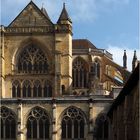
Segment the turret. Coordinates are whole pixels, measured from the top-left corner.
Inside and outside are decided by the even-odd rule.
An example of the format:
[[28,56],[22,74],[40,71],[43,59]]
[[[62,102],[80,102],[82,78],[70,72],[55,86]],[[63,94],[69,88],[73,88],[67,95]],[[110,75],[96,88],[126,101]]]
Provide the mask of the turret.
[[71,24],[72,22],[69,16],[65,6],[65,3],[63,3],[63,8],[59,18],[57,22],[59,24]]
[[43,3],[42,6],[41,10],[44,15],[50,20],[50,19],[46,10],[43,6]]
[[127,59],[126,50],[124,50],[123,61],[123,66],[126,70],[127,68]]
[[137,64],[137,60],[136,51],[135,49],[133,58],[132,63],[132,72],[134,70]]
[[[56,63],[58,61],[60,65],[59,66],[59,73],[56,68],[56,74],[56,75],[60,75],[61,79],[60,78],[60,83],[58,87],[60,92],[60,94],[69,94],[71,93],[72,85],[72,22],[69,16],[64,3],[62,11],[56,25],[55,26],[55,37],[56,47],[55,47],[57,54],[56,53],[56,58],[60,58],[58,59],[60,60],[56,59]],[[64,90],[65,88],[65,92]]]

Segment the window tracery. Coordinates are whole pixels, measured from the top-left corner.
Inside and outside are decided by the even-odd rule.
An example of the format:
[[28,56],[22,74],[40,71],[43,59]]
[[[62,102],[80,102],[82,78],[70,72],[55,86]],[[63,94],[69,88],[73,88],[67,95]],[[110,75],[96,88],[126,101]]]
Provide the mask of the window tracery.
[[21,89],[20,82],[17,80],[15,80],[12,84],[12,97],[20,97],[21,95]]
[[9,109],[5,107],[1,107],[1,112],[0,116],[1,120],[1,139],[4,140],[6,139],[7,140],[7,139],[12,140],[16,139],[16,121],[14,113]]
[[45,81],[44,88],[44,97],[52,97],[52,87],[48,81]]
[[30,82],[29,80],[25,80],[23,83],[23,85],[20,81],[16,80],[14,82],[13,80],[12,87],[12,97],[15,98],[19,98],[23,97],[24,98],[39,97],[52,97],[52,87],[49,81],[47,80],[46,80],[42,83],[38,80],[32,81]]
[[32,96],[37,97],[41,97],[42,95],[42,89],[41,84],[39,80],[36,80],[34,83],[33,89],[33,93],[34,95]]
[[77,60],[74,60],[72,73],[73,79],[73,87],[76,88],[86,88],[88,85],[88,66],[85,61],[78,57],[78,58],[75,59]]
[[100,63],[97,61],[95,61],[91,66],[91,71],[90,69],[91,74],[95,75],[96,77],[100,78]]
[[45,110],[43,110],[43,109],[39,107],[35,107],[30,113],[27,121],[27,138],[31,140],[49,139],[50,137],[49,130],[50,132],[50,126],[49,117]]
[[19,73],[47,73],[48,69],[48,61],[46,57],[40,48],[36,47],[35,45],[31,45],[27,47],[21,52],[21,53],[19,57],[18,64],[17,63],[17,68]]
[[84,117],[82,113],[78,108],[72,107],[68,109],[67,110],[63,116],[61,127],[62,127],[62,139],[84,139],[85,125]]
[[31,85],[30,81],[26,80],[25,82],[24,80],[23,87],[23,97],[31,97]]

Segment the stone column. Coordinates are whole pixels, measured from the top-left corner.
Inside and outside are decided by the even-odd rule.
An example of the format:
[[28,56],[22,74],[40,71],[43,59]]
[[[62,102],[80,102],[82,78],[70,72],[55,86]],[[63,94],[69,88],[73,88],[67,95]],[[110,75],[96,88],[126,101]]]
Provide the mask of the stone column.
[[5,90],[4,92],[5,89],[4,84],[4,66],[3,68],[4,62],[4,35],[5,29],[4,31],[4,26],[1,25],[0,29],[1,33],[1,37],[0,44],[1,42],[0,47],[0,76],[1,74],[0,79],[0,99],[3,95],[1,94],[4,94]]
[[91,98],[89,101],[89,129],[88,136],[88,140],[96,140],[94,139],[93,138],[93,102],[92,104],[93,100]]
[[17,140],[26,140],[26,128],[25,123],[23,119],[23,107],[21,106],[23,106],[20,99],[19,100],[19,104],[17,108],[17,117],[18,115],[17,120]]
[[52,140],[56,140],[57,136],[56,125],[56,104],[55,99],[53,99],[52,104]]
[[22,136],[21,127],[21,110],[22,106],[19,100],[19,104],[17,108],[17,140],[21,140],[21,134]]

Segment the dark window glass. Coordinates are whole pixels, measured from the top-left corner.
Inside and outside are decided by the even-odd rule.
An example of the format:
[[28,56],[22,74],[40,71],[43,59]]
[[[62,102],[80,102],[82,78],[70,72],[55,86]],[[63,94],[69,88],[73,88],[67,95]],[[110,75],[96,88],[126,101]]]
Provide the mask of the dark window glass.
[[49,126],[50,128],[49,119],[47,114],[42,108],[38,107],[36,107],[30,112],[27,122],[27,138],[30,139],[39,139],[37,140],[42,139],[49,138]]
[[66,130],[67,132],[66,127],[66,123],[64,119],[62,122],[62,138],[66,138]]
[[13,81],[12,86],[12,97],[21,97],[21,89],[20,84],[18,80],[14,80],[16,81]]
[[74,120],[74,138],[78,138],[79,131],[78,130],[78,120]]
[[30,45],[24,49],[23,50],[19,56],[18,60],[19,60],[17,64],[18,72],[23,73],[46,73],[48,70],[48,61],[42,50],[34,45],[30,44],[32,45]]
[[1,128],[0,126],[1,132],[1,138],[6,139],[10,139],[8,140],[15,139],[16,139],[16,123],[15,116],[11,110],[5,107],[1,107]]
[[73,63],[73,74],[72,72],[73,76],[72,74],[73,78],[73,87],[76,88],[86,88],[88,84],[87,81],[88,83],[88,66],[86,62],[81,58],[80,59],[79,57],[75,59]]
[[82,112],[78,109],[74,107],[70,107],[72,108],[67,109],[62,120],[61,129],[62,127],[62,139],[77,139],[84,138],[84,131],[85,127],[84,118]]
[[12,97],[16,97],[16,87],[14,85],[12,88]]

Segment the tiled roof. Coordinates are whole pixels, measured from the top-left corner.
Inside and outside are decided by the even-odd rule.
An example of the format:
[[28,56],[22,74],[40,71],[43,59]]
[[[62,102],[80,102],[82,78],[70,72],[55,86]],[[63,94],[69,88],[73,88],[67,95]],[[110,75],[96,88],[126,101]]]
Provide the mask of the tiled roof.
[[92,48],[93,49],[97,49],[89,40],[85,39],[75,39],[72,41],[72,45],[73,49],[87,49]]

